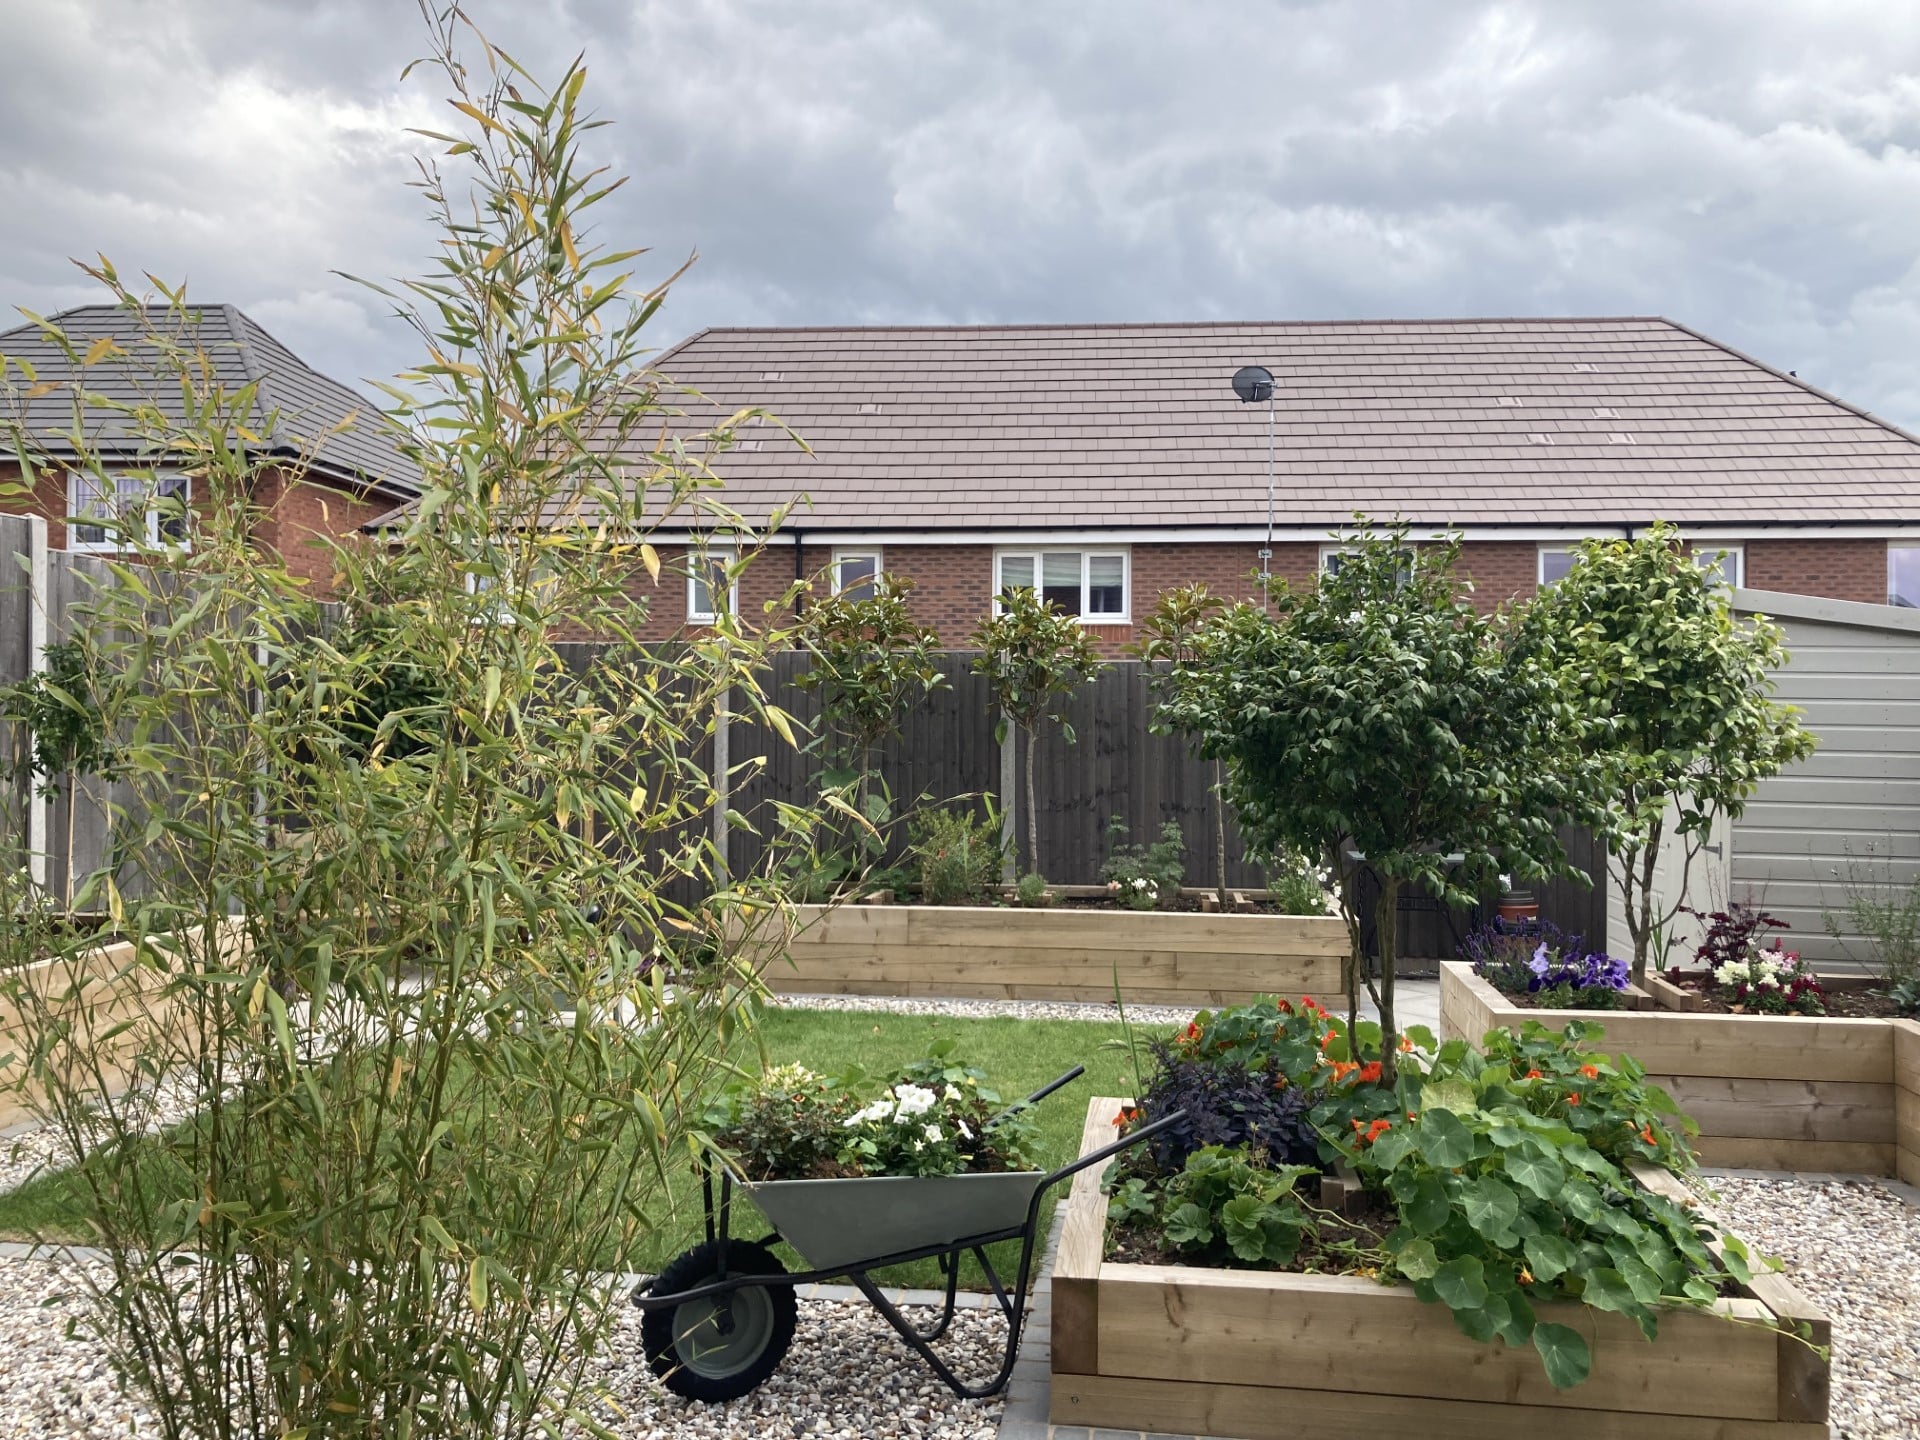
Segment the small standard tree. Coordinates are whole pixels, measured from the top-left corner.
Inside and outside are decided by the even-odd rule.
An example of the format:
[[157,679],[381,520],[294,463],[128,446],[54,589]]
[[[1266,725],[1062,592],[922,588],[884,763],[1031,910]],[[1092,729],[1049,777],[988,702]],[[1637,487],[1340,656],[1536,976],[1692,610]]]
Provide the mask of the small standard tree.
[[[1381,1013],[1383,1066],[1391,1080],[1396,1052],[1394,993],[1398,899],[1412,885],[1455,903],[1468,903],[1501,870],[1534,878],[1571,873],[1555,827],[1590,804],[1592,767],[1576,746],[1576,716],[1548,667],[1509,644],[1506,622],[1478,612],[1455,584],[1458,538],[1410,550],[1403,528],[1381,535],[1366,527],[1314,590],[1274,596],[1274,616],[1246,603],[1231,607],[1202,630],[1161,711],[1169,723],[1198,739],[1202,753],[1227,762],[1227,793],[1253,846],[1327,855],[1335,866],[1350,944],[1345,970],[1351,1028],[1363,982]],[[1366,972],[1359,879],[1369,866],[1380,879],[1372,914],[1382,973],[1377,985]]]
[[[1164,662],[1172,673],[1194,662],[1194,642],[1203,627],[1225,609],[1225,599],[1212,593],[1205,584],[1198,582],[1163,592],[1155,607],[1139,624],[1137,638],[1127,649],[1144,662]],[[1222,906],[1227,904],[1226,808],[1224,762],[1217,757],[1212,760],[1216,854],[1216,892]],[[1173,673],[1151,676],[1151,682],[1157,692],[1164,693],[1173,679]],[[1169,734],[1170,726],[1157,710],[1152,728],[1154,733]]]
[[[1786,660],[1781,631],[1763,617],[1737,622],[1726,585],[1685,550],[1676,528],[1658,524],[1637,540],[1590,540],[1579,546],[1572,569],[1531,607],[1524,629],[1532,649],[1558,672],[1592,722],[1590,732],[1609,771],[1608,806],[1599,818],[1633,943],[1633,978],[1643,981],[1654,948],[1685,901],[1686,876],[1719,819],[1737,819],[1760,782],[1813,751],[1816,739],[1799,724],[1795,709],[1772,700],[1772,672]],[[1681,847],[1681,885],[1670,901],[1655,895],[1654,876],[1664,846],[1675,840]]]
[[891,797],[873,793],[876,748],[897,732],[905,708],[947,683],[936,659],[938,635],[914,618],[908,600],[913,582],[882,574],[865,598],[832,592],[811,604],[796,626],[795,643],[809,654],[812,664],[795,682],[802,689],[820,694],[822,726],[816,738],[828,761],[823,780],[830,801],[847,790],[870,851],[879,849],[879,828],[890,819]]
[[1025,733],[1027,754],[1025,802],[1029,873],[1039,873],[1035,769],[1039,727],[1048,720],[1059,724],[1065,741],[1073,744],[1076,736],[1063,711],[1072,692],[1102,668],[1090,637],[1077,619],[1050,604],[1031,588],[1012,588],[1000,597],[1000,613],[980,623],[971,640],[980,651],[973,668],[987,679],[1001,714],[995,738],[1004,739],[1009,725],[1018,726]]

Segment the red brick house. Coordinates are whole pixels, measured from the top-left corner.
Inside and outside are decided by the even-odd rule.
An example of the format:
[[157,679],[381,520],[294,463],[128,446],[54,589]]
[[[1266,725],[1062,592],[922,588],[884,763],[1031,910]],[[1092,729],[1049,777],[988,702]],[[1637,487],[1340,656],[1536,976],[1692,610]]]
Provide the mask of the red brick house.
[[[1240,403],[1229,380],[1245,364],[1274,374],[1271,572],[1296,584],[1311,582],[1355,512],[1409,521],[1417,537],[1456,527],[1465,535],[1463,566],[1487,605],[1552,582],[1572,541],[1676,521],[1700,552],[1726,551],[1730,580],[1754,588],[1877,603],[1920,604],[1920,438],[1782,372],[1665,318],[706,330],[660,355],[657,372],[701,394],[681,425],[691,435],[745,406],[764,406],[807,440],[810,455],[772,426],[742,432],[743,444],[716,460],[728,504],[750,519],[804,494],[774,547],[742,580],[735,601],[750,616],[798,575],[833,567],[844,584],[882,569],[914,580],[914,605],[949,645],[961,645],[1002,584],[1038,582],[1116,651],[1164,587],[1200,579],[1225,595],[1251,595],[1269,534],[1268,405]],[[683,560],[651,592],[651,626],[663,635],[701,619],[713,597]]]
[[[146,317],[178,344],[197,347],[228,394],[257,384],[255,408],[257,540],[325,593],[331,569],[315,538],[356,536],[367,523],[420,493],[419,476],[375,406],[358,392],[308,366],[248,316],[229,305],[194,305],[180,315],[157,306]],[[37,514],[47,520],[50,549],[111,552],[120,548],[125,531],[84,523],[85,517],[115,515],[146,528],[148,540],[191,542],[190,512],[198,502],[192,472],[142,454],[122,415],[96,406],[88,415],[90,445],[106,455],[124,454],[129,473],[115,481],[112,494],[94,476],[55,468],[43,471],[31,497],[0,498],[0,512]],[[103,339],[119,348],[84,370],[88,390],[121,401],[150,400],[178,420],[182,413],[177,385],[155,365],[156,353],[139,317],[118,306],[86,306],[50,317],[83,353]],[[61,433],[73,429],[73,363],[35,324],[0,332],[0,355],[29,363],[38,385],[11,365],[0,385],[0,423],[20,420],[39,451],[55,461],[73,450]],[[20,466],[10,452],[0,455],[0,481],[20,481]]]

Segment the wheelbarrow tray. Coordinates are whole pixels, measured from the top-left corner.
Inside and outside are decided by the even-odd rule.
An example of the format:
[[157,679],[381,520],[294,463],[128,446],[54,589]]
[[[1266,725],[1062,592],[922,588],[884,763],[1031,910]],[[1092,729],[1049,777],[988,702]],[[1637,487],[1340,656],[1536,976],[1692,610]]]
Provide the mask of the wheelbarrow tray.
[[833,1271],[892,1255],[946,1245],[1004,1231],[1021,1231],[1035,1190],[1046,1177],[1042,1171],[923,1177],[872,1177],[757,1182],[743,1188],[774,1229],[816,1270]]

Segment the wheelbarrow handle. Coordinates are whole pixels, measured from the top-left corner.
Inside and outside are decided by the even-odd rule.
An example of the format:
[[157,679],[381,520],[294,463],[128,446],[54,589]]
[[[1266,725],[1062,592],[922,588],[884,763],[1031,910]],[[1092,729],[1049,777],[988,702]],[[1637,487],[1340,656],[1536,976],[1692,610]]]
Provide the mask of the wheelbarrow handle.
[[986,1122],[986,1128],[990,1128],[1012,1115],[1035,1104],[1083,1075],[1085,1071],[1084,1065],[1075,1065],[1071,1069],[1035,1091],[1024,1099],[1003,1109]]
[[1082,1156],[1066,1166],[1048,1175],[1039,1185],[1039,1192],[1043,1192],[1080,1171],[1104,1162],[1163,1131],[1185,1118],[1187,1112],[1183,1109],[1171,1113],[1128,1133],[1090,1154]]

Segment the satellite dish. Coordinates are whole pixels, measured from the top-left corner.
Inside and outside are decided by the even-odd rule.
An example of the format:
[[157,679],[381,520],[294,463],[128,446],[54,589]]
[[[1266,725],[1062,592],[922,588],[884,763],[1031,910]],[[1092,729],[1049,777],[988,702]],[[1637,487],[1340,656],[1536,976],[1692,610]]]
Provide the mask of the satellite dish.
[[1271,372],[1261,366],[1246,366],[1236,371],[1232,379],[1232,386],[1235,393],[1242,402],[1253,403],[1270,400],[1274,394],[1275,383]]

